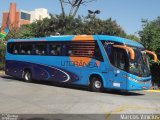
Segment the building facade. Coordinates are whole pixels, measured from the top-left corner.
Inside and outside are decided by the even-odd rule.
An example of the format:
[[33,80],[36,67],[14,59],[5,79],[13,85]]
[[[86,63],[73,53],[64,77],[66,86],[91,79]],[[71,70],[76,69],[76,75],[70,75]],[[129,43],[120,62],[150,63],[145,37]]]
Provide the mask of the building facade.
[[30,12],[31,16],[30,22],[32,23],[33,22],[36,20],[41,20],[45,18],[50,18],[50,15],[48,14],[48,10],[43,8],[37,8],[39,9],[35,9],[35,11],[32,11]]
[[16,9],[16,4],[15,3],[11,3],[10,5],[9,12],[7,11],[3,12],[2,25],[2,27],[3,29],[8,28],[12,26],[13,27],[18,27],[19,25],[19,18],[20,14]]
[[51,18],[50,17],[48,13],[47,9],[41,8],[35,9],[35,11],[31,11],[30,13],[30,11],[18,10],[16,8],[16,3],[10,3],[10,6],[9,11],[5,11],[3,12],[2,25],[2,29],[9,28],[13,27],[16,28],[20,27],[22,25],[29,24],[37,20],[41,20],[47,17],[47,18]]

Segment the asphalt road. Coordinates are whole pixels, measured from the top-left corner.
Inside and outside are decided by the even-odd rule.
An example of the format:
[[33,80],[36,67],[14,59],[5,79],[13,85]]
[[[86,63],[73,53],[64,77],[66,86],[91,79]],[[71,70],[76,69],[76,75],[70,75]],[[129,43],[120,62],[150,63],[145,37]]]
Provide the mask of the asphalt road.
[[69,87],[64,85],[60,86],[55,84],[54,85],[48,82],[42,82],[26,83],[7,76],[0,76],[0,113],[4,113],[25,114],[54,114],[100,114],[125,113],[152,114],[150,113],[156,114],[160,114],[160,93],[156,93],[143,91],[139,92],[131,92],[127,93],[114,91],[106,91],[103,93],[97,93],[91,92],[84,88],[78,87]]

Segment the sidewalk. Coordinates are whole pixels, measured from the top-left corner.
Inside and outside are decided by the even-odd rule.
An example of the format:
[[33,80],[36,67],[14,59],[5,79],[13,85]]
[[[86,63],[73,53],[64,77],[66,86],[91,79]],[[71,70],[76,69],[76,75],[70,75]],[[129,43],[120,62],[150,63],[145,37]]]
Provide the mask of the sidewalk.
[[5,72],[1,70],[0,71],[0,75],[5,75]]
[[147,92],[153,92],[160,93],[160,90],[144,90]]

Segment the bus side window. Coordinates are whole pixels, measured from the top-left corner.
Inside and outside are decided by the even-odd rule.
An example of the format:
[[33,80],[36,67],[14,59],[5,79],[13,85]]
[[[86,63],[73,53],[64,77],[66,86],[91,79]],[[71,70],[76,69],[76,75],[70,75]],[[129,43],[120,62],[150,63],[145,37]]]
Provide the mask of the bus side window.
[[49,43],[49,55],[54,56],[60,56],[61,54],[61,44],[58,42],[53,42]]
[[61,55],[64,56],[69,56],[71,52],[70,50],[69,52],[69,43],[68,42],[64,42],[62,45],[61,50]]
[[43,42],[37,42],[39,43],[35,43],[35,49],[34,47],[35,51],[35,54],[38,55],[42,55],[42,56],[47,54],[47,46],[46,48],[47,44]]
[[14,54],[18,54],[18,50],[14,50]]
[[14,44],[12,43],[8,43],[7,48],[8,53],[14,54]]
[[21,50],[21,54],[25,54],[25,51],[23,50]]
[[19,52],[19,48],[20,44],[18,43],[8,43],[7,47],[7,51],[11,54],[18,54]]
[[100,61],[103,61],[103,58],[99,47],[97,41],[96,43],[93,57],[94,58]]
[[23,42],[25,43],[20,43],[20,54],[26,55],[30,55],[34,53],[32,53],[33,45],[32,43],[27,43]]

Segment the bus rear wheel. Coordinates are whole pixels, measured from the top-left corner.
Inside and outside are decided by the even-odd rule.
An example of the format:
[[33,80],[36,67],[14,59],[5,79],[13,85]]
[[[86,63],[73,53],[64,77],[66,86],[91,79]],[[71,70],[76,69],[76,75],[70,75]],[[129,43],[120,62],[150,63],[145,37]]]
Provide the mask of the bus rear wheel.
[[98,77],[92,77],[90,81],[90,90],[94,92],[102,92],[103,88],[103,84],[101,79]]
[[23,78],[25,82],[32,82],[32,75],[31,71],[27,70],[23,72],[25,73],[24,74]]

